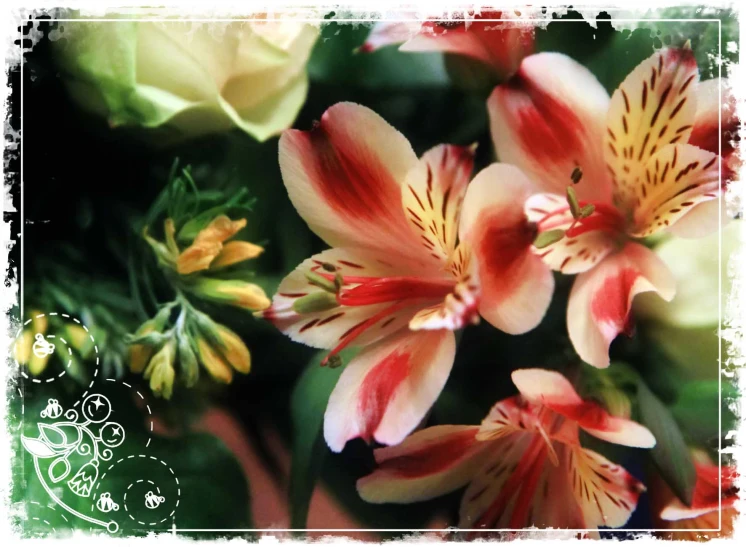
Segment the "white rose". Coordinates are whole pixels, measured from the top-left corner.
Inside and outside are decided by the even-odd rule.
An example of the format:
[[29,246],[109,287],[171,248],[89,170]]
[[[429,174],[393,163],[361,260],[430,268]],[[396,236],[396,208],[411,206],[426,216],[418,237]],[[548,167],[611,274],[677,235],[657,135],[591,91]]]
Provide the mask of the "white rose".
[[67,86],[76,102],[86,109],[106,116],[112,126],[166,127],[174,137],[191,137],[238,127],[262,142],[292,125],[305,99],[308,86],[306,64],[319,32],[318,27],[298,21],[254,19],[250,21],[223,22],[155,21],[67,22],[61,36],[55,43],[56,56]]

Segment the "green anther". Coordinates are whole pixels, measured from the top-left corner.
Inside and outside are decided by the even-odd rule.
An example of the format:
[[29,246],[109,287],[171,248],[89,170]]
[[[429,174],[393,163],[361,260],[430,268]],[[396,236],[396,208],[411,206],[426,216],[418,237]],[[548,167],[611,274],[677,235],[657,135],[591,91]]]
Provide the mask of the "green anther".
[[335,355],[329,355],[327,359],[327,366],[330,368],[334,369],[339,367],[343,365],[343,364],[341,357],[337,354],[333,354]]
[[296,299],[293,303],[292,307],[295,312],[301,314],[326,311],[335,308],[339,306],[335,295],[328,292],[315,292],[300,298]]
[[579,218],[580,212],[580,208],[574,189],[571,187],[567,187],[566,196],[567,194],[567,199],[570,209],[572,215],[575,219]]
[[565,234],[564,230],[559,229],[555,229],[540,233],[536,238],[533,243],[534,247],[541,249],[546,247],[562,239]]
[[576,166],[573,171],[571,175],[571,179],[574,184],[575,184],[579,183],[582,178],[583,174],[582,169],[578,166]]
[[593,214],[595,210],[595,206],[592,204],[587,204],[581,208],[579,218],[583,219]]
[[329,272],[336,272],[337,269],[333,264],[329,263],[323,263],[321,264],[323,269]]
[[334,282],[327,279],[321,275],[311,271],[306,271],[305,275],[307,279],[311,284],[321,288],[330,293],[335,293],[336,295],[337,290]]

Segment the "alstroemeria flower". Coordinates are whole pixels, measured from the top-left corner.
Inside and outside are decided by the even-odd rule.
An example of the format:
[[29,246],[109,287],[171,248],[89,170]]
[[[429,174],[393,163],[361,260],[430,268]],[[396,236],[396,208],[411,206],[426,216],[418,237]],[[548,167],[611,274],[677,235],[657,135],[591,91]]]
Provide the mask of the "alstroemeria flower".
[[294,206],[313,231],[334,248],[309,258],[281,282],[271,307],[260,314],[297,342],[331,350],[328,360],[337,365],[337,352],[351,345],[366,347],[348,364],[331,396],[325,417],[324,434],[330,449],[340,451],[348,440],[358,437],[387,444],[397,444],[420,422],[442,389],[453,363],[456,345],[452,331],[478,319],[478,313],[500,329],[512,333],[526,332],[538,324],[546,311],[554,285],[550,270],[527,247],[536,232],[526,231],[525,214],[513,200],[526,195],[528,183],[517,168],[496,164],[480,172],[466,191],[473,165],[473,148],[448,145],[437,146],[418,159],[407,139],[372,111],[356,104],[342,103],[329,108],[311,131],[288,130],[280,139],[280,164],[284,182]]
[[617,527],[625,525],[645,487],[624,469],[595,452],[580,446],[579,429],[603,440],[621,445],[648,448],[654,446],[655,440],[649,430],[633,421],[612,416],[594,402],[582,400],[566,378],[557,372],[539,369],[523,369],[513,372],[512,379],[520,393],[496,404],[480,426],[436,426],[416,432],[398,446],[377,449],[374,455],[379,466],[372,474],[359,480],[356,486],[362,498],[373,503],[409,503],[432,498],[468,485],[462,499],[459,526],[463,528],[511,529],[528,527],[586,529],[602,526]]
[[712,121],[711,107],[698,118],[699,95],[711,93],[711,85],[700,85],[697,66],[690,48],[660,50],[633,70],[610,97],[589,71],[563,54],[543,53],[527,57],[512,80],[496,88],[488,101],[493,137],[500,160],[520,166],[545,192],[532,196],[526,203],[526,213],[541,233],[534,250],[552,268],[566,274],[579,274],[571,293],[567,316],[569,335],[581,359],[600,368],[609,365],[608,347],[619,332],[631,332],[630,306],[636,293],[654,291],[667,301],[675,294],[674,278],[658,256],[634,240],[668,229],[680,236],[695,237],[708,234],[719,227],[720,162],[716,153],[698,146],[711,141]]
[[[738,499],[738,491],[735,485],[736,471],[733,467],[725,466],[721,468],[709,462],[695,462],[697,477],[691,506],[687,506],[677,498],[661,478],[655,482],[656,491],[651,487],[651,497],[654,506],[658,512],[656,526],[670,529],[672,533],[666,535],[667,539],[676,539],[693,541],[719,537],[731,537],[733,533],[733,524],[738,511],[735,505]],[[701,530],[713,530],[708,533]]]
[[381,22],[376,24],[360,50],[368,52],[390,45],[402,44],[399,49],[403,51],[439,51],[465,56],[485,63],[500,77],[507,77],[514,73],[523,58],[534,52],[534,33],[533,26],[522,26],[519,22],[513,21],[500,11],[486,11],[446,20],[433,17],[433,20],[408,22]]

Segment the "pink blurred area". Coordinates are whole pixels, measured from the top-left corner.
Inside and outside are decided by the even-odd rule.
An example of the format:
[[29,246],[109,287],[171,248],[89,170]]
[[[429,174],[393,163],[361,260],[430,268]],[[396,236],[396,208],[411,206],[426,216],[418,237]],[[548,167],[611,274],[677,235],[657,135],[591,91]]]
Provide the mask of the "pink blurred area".
[[[221,408],[213,407],[204,414],[191,430],[216,435],[234,455],[241,465],[248,480],[253,524],[258,529],[287,529],[290,525],[290,513],[287,493],[291,464],[291,452],[283,443],[277,431],[267,423],[260,429],[267,447],[280,472],[271,473],[262,462],[260,455],[243,430],[240,422],[229,412]],[[362,524],[350,515],[331,495],[320,482],[313,491],[307,522],[308,529],[333,529],[346,530],[363,528]],[[372,532],[324,532],[310,532],[307,537],[318,538],[325,536],[345,537],[362,541],[380,541],[379,534]],[[175,434],[155,419],[154,428],[156,433],[167,436]],[[444,518],[435,518],[427,528],[442,529],[449,525]],[[290,537],[288,532],[271,533],[278,537]],[[432,534],[432,540],[440,539],[438,534]]]

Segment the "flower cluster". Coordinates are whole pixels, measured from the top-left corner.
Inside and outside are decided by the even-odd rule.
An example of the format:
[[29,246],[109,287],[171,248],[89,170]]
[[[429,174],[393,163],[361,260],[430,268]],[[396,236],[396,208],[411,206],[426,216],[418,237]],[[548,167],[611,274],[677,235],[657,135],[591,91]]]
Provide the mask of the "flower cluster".
[[189,388],[198,381],[200,364],[218,382],[231,383],[235,371],[246,375],[251,367],[250,352],[239,335],[195,307],[190,298],[210,303],[226,305],[253,312],[267,308],[271,303],[260,286],[245,280],[251,273],[244,268],[246,262],[259,256],[264,251],[261,246],[234,238],[246,225],[246,219],[231,220],[224,212],[232,207],[230,203],[213,207],[201,213],[190,212],[191,195],[180,190],[183,179],[190,179],[189,169],[182,171],[181,178],[174,179],[165,191],[176,195],[170,207],[171,214],[163,222],[164,241],[160,241],[150,235],[148,225],[143,229],[143,236],[154,253],[161,271],[176,295],[174,300],[162,306],[154,316],[143,323],[130,338],[130,370],[135,373],[142,373],[154,393],[168,399],[172,394],[177,362],[182,381]]
[[[329,248],[308,257],[282,279],[270,301],[246,265],[264,249],[239,237],[247,224],[244,195],[202,201],[187,169],[171,182],[148,215],[142,232],[173,300],[160,305],[153,296],[147,320],[130,336],[130,371],[143,375],[156,395],[171,398],[177,375],[186,386],[194,386],[203,367],[215,381],[226,383],[251,369],[251,355],[240,334],[214,319],[214,306],[231,306],[265,320],[290,339],[325,352],[320,366],[343,369],[327,401],[322,434],[330,450],[340,453],[353,438],[386,446],[375,448],[376,469],[356,483],[360,496],[371,503],[411,503],[463,488],[459,526],[475,531],[537,527],[589,532],[625,526],[647,487],[628,470],[588,447],[583,439],[642,449],[655,463],[660,454],[683,461],[684,487],[665,470],[649,481],[657,519],[670,528],[714,527],[716,502],[722,502],[723,530],[730,529],[737,495],[732,468],[719,468],[695,450],[706,441],[679,438],[671,451],[665,428],[649,418],[659,408],[668,413],[640,376],[625,383],[610,346],[620,334],[633,337],[637,318],[651,325],[649,336],[669,340],[661,345],[672,361],[695,345],[711,353],[718,316],[702,308],[700,292],[712,292],[716,273],[699,283],[687,279],[708,260],[697,251],[717,244],[712,238],[730,222],[723,198],[740,165],[733,143],[739,126],[731,94],[720,94],[720,80],[702,81],[691,43],[662,47],[638,64],[610,94],[590,70],[566,54],[539,51],[534,28],[517,13],[483,10],[377,23],[357,51],[364,56],[394,44],[403,52],[445,52],[448,71],[483,77],[491,150],[435,140],[424,154],[377,112],[353,102],[334,103],[309,130],[291,129],[308,91],[306,64],[320,30],[309,24],[269,20],[267,16],[222,25],[219,37],[204,23],[131,21],[110,38],[100,23],[70,34],[56,46],[58,63],[76,100],[108,118],[111,126],[167,127],[181,138],[237,127],[260,141],[279,134],[279,167],[286,192],[299,216]],[[440,425],[422,428],[447,383],[456,359],[458,331],[483,322],[508,335],[522,335],[540,326],[555,296],[555,284],[571,288],[563,311],[566,327],[564,362],[526,368],[527,363],[509,363],[516,394],[497,403],[480,425]],[[15,358],[35,375],[42,372],[48,359],[32,354],[31,330],[21,332]],[[87,342],[78,330],[65,332],[77,351],[86,352]],[[32,330],[45,333],[48,327],[35,317]],[[679,342],[701,328],[703,338]],[[165,55],[148,55],[156,47]]]
[[[453,366],[456,347],[453,331],[483,319],[508,334],[526,333],[540,323],[553,296],[554,272],[576,276],[566,309],[569,338],[581,360],[599,369],[610,366],[609,345],[621,333],[633,335],[632,303],[637,293],[652,292],[669,302],[675,295],[677,281],[662,259],[646,246],[646,238],[666,233],[687,238],[706,236],[728,219],[719,210],[725,185],[732,178],[734,161],[728,148],[719,158],[717,112],[710,103],[715,82],[701,83],[690,45],[659,50],[633,70],[610,97],[592,73],[571,58],[557,53],[532,53],[532,34],[521,28],[499,28],[489,33],[477,16],[470,21],[379,24],[361,49],[365,52],[403,41],[402,50],[439,50],[469,56],[488,65],[503,78],[487,100],[493,142],[499,161],[472,175],[475,148],[442,144],[417,157],[407,139],[371,110],[348,102],[330,107],[311,131],[285,130],[280,140],[280,166],[289,198],[308,226],[332,248],[302,262],[280,285],[269,308],[259,313],[293,340],[330,351],[321,365],[346,366],[328,401],[323,430],[327,445],[337,453],[354,437],[391,446],[375,450],[378,469],[358,482],[358,491],[367,501],[405,503],[431,498],[467,485],[461,507],[461,527],[479,529],[542,527],[589,529],[624,526],[645,487],[626,470],[580,444],[579,430],[610,443],[643,448],[653,448],[657,441],[649,429],[630,420],[631,399],[613,386],[591,393],[593,400],[583,400],[563,374],[540,369],[520,369],[511,376],[520,394],[496,404],[481,426],[438,426],[411,433],[421,424],[443,388]],[[354,345],[362,349],[346,364],[339,351]],[[698,495],[690,510],[700,516]]]

